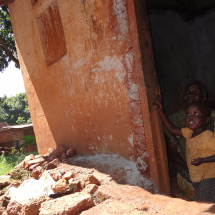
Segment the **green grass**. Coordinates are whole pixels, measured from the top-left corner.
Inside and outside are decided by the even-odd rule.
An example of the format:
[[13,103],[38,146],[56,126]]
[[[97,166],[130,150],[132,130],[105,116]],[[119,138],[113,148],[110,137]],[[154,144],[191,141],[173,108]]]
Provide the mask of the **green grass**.
[[10,154],[6,156],[4,154],[0,155],[0,175],[4,175],[8,173],[9,172],[11,172],[14,168],[16,166],[24,160],[26,156],[29,156],[27,155],[32,154],[36,155],[39,153],[37,152],[26,152],[22,153]]

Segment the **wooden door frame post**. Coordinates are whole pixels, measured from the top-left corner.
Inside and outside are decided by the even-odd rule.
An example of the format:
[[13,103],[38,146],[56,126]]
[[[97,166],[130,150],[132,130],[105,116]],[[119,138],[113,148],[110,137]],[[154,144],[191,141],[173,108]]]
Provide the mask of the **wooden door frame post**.
[[129,20],[134,56],[135,67],[135,71],[140,91],[140,99],[142,108],[144,127],[145,131],[146,139],[147,150],[149,154],[149,159],[150,175],[152,180],[157,188],[159,192],[168,194],[169,195],[171,194],[167,160],[166,147],[162,125],[158,114],[153,106],[155,101],[161,98],[160,94],[160,90],[155,67],[155,63],[153,50],[148,16],[146,0],[127,0],[127,4]]

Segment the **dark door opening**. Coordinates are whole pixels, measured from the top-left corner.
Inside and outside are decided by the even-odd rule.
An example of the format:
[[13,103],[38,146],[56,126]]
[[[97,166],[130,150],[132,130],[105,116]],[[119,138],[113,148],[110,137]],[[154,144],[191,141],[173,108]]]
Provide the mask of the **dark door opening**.
[[[214,89],[215,77],[215,26],[215,0],[209,0],[205,1],[181,0],[176,1],[168,0],[147,0],[153,46],[154,51],[157,74],[161,90],[163,103],[167,115],[170,116],[184,108],[183,95],[186,84],[193,80],[198,80],[203,82],[208,88],[208,102],[211,107],[215,107],[215,93]],[[173,196],[180,196],[176,180],[176,166],[169,162],[169,169],[172,192]]]

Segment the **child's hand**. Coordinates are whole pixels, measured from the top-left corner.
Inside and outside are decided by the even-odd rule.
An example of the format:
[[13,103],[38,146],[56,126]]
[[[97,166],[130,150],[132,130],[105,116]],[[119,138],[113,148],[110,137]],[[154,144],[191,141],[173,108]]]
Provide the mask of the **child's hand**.
[[160,112],[163,112],[163,107],[160,101],[156,101],[156,103],[154,105],[155,109]]
[[203,158],[198,158],[196,159],[192,159],[191,162],[192,165],[197,166],[203,163]]

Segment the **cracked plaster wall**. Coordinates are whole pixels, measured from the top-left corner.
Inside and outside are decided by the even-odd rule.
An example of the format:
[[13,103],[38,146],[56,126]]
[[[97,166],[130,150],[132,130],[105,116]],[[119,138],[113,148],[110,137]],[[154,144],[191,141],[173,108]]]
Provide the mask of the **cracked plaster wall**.
[[[113,0],[109,1],[103,0],[78,0],[68,1],[58,0],[54,1],[50,0],[44,1],[40,0],[33,6],[30,1],[21,0],[13,2],[9,7],[21,65],[35,133],[37,138],[39,154],[47,153],[49,147],[55,148],[57,144],[63,144],[69,147],[74,147],[78,154],[92,154],[115,153],[136,162],[139,170],[147,175],[149,173],[148,160],[141,104],[139,93],[140,89],[135,74],[135,67],[126,0]],[[51,64],[47,65],[47,55],[41,37],[41,27],[38,23],[42,13],[44,15],[52,3],[58,7],[63,30],[66,47],[66,54]],[[48,40],[54,36],[46,35]]]

